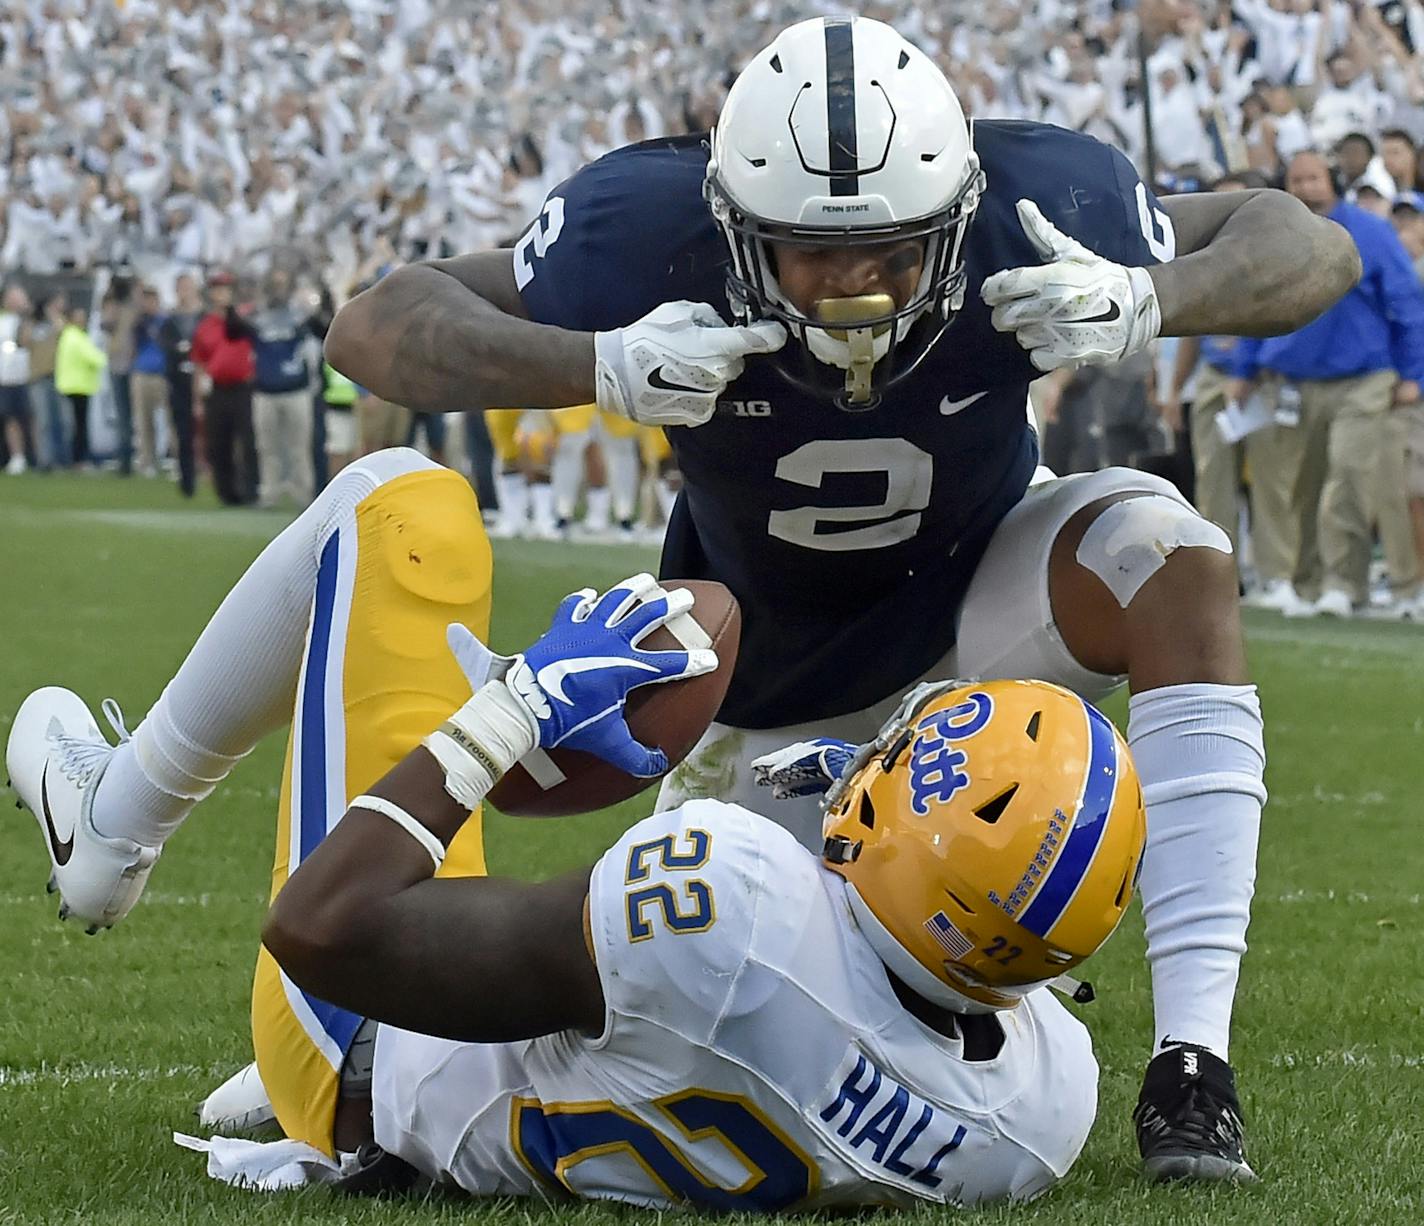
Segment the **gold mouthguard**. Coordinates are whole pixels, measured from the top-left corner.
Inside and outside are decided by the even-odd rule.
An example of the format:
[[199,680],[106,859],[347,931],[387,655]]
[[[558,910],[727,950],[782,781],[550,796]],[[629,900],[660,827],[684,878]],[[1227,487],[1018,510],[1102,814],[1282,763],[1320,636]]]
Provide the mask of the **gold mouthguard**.
[[858,328],[854,325],[891,314],[896,309],[892,297],[884,293],[822,299],[815,304],[817,322],[840,326],[826,329],[828,335],[849,345],[850,359],[846,374],[846,391],[849,402],[862,405],[871,399],[875,339],[889,329],[890,324],[883,323],[870,328]]
[[[815,304],[815,316],[820,323],[847,328],[868,320],[879,318],[892,313],[895,308],[893,298],[888,294],[879,293],[847,297],[820,299]],[[845,331],[827,329],[828,334],[838,340],[846,340]],[[882,331],[889,325],[880,325],[874,332]]]

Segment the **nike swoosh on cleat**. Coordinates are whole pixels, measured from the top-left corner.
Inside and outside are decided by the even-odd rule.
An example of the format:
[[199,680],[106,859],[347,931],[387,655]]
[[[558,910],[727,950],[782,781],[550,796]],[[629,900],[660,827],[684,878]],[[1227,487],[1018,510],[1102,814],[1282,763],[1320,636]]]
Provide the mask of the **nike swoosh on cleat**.
[[944,415],[952,415],[962,410],[987,395],[987,389],[958,400],[951,400],[948,396],[944,397],[940,403],[940,412]]
[[649,386],[659,390],[696,394],[706,394],[708,390],[667,381],[663,374],[665,366],[660,365],[649,373],[646,380]]
[[567,705],[572,705],[572,700],[563,692],[563,683],[566,677],[580,673],[616,667],[630,667],[657,673],[658,669],[654,666],[640,661],[623,657],[583,657],[566,660],[557,660],[540,668],[536,675],[537,683],[543,691]]
[[74,843],[74,835],[73,830],[65,843],[60,841],[53,822],[47,794],[47,777],[48,763],[46,763],[42,775],[41,799],[44,818],[54,860],[57,866],[65,866],[71,858]]
[[1106,323],[1116,321],[1122,313],[1120,305],[1115,301],[1110,301],[1102,314],[1096,316],[1084,318],[1073,322],[1082,323]]

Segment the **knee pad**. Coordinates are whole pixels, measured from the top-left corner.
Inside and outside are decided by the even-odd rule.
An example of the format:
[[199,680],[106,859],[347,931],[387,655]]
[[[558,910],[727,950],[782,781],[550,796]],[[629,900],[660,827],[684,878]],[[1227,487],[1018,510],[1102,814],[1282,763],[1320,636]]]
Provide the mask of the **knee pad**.
[[408,473],[441,468],[438,464],[413,448],[404,446],[386,448],[362,457],[345,471],[364,470],[378,485]]
[[1162,494],[1146,494],[1113,503],[1103,510],[1089,526],[1076,549],[1076,561],[1103,581],[1121,607],[1126,608],[1143,586],[1178,548],[1206,546],[1228,555],[1234,553],[1229,538],[1219,526],[1204,518],[1184,503]]

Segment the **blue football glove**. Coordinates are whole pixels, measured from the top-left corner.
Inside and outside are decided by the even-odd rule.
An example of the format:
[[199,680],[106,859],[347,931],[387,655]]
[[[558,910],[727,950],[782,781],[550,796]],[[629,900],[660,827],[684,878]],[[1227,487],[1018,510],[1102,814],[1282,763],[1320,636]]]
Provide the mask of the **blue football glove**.
[[753,760],[751,764],[755,781],[759,786],[771,786],[774,799],[783,800],[826,792],[841,775],[859,748],[852,743],[833,738],[817,738],[809,741],[797,742]]
[[669,769],[665,753],[635,742],[624,717],[624,705],[629,692],[637,687],[700,675],[718,667],[715,652],[709,649],[649,651],[638,646],[650,632],[689,612],[695,600],[685,588],[667,593],[650,574],[640,574],[627,579],[601,596],[587,588],[569,595],[558,607],[548,632],[512,661],[504,677],[505,685],[525,704],[538,724],[538,745],[545,750],[560,746],[588,751],[633,776],[650,779]]

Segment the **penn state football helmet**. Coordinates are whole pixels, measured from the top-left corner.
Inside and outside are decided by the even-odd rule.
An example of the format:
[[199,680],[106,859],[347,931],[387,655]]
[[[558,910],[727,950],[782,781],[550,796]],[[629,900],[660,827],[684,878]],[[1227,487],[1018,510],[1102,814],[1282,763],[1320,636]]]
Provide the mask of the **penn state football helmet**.
[[1024,994],[1061,976],[1096,951],[1116,928],[1134,893],[1145,840],[1145,812],[1140,783],[1125,742],[1107,717],[1069,691],[1040,681],[1001,681],[924,685],[911,692],[874,741],[861,748],[826,799],[824,858],[848,883],[848,896],[859,926],[889,970],[918,995],[959,1013],[1012,1009]]
[[[859,16],[806,20],[789,27],[751,61],[734,82],[713,132],[704,192],[732,253],[727,292],[734,313],[743,323],[766,317],[783,322],[796,342],[775,359],[788,379],[853,411],[875,407],[883,392],[915,368],[962,305],[966,284],[961,247],[985,183],[960,104],[942,72],[927,56],[888,25]],[[925,247],[918,286],[903,306],[886,293],[821,301],[813,319],[796,308],[780,287],[770,242],[817,247],[921,240]]]

